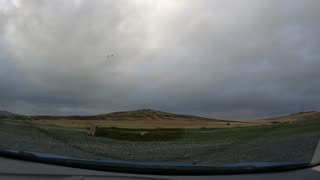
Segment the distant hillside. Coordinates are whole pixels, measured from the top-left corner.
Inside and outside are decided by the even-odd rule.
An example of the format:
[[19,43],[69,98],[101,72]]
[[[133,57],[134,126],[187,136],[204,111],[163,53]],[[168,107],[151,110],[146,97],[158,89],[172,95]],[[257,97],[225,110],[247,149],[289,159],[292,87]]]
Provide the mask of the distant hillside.
[[16,117],[21,115],[16,114],[6,111],[0,111],[0,117]]
[[34,123],[47,124],[66,127],[77,127],[86,128],[94,126],[105,127],[132,128],[181,128],[219,128],[242,127],[266,125],[271,125],[275,123],[283,123],[308,120],[320,120],[320,112],[303,112],[292,114],[286,116],[267,118],[255,120],[241,121],[234,121],[218,119],[206,118],[197,116],[176,114],[169,112],[158,111],[150,109],[140,109],[142,110],[125,111],[89,116],[19,116],[18,118],[33,120]]
[[320,112],[312,111],[308,111],[310,112],[303,112],[295,113],[285,116],[275,117],[263,119],[257,120],[254,121],[256,122],[269,122],[273,123],[288,122],[298,121],[309,120],[320,120]]
[[91,116],[34,116],[31,118],[38,119],[64,119],[91,120],[166,120],[170,119],[171,120],[194,120],[207,121],[226,122],[230,122],[230,121],[218,119],[213,119],[195,116],[189,115],[184,115],[167,112],[158,111],[149,109],[140,109],[142,110],[126,111],[116,112]]
[[140,110],[128,111],[119,112],[115,112],[107,114],[98,115],[97,117],[107,119],[111,119],[109,118],[116,119],[147,119],[151,120],[168,119],[184,119],[184,120],[188,119],[207,120],[213,121],[211,120],[220,121],[224,121],[226,120],[213,119],[196,116],[189,115],[185,115],[177,114],[169,112],[158,111],[150,109],[144,109]]
[[40,120],[39,122],[46,124],[54,124],[59,126],[82,127],[87,127],[93,125],[103,127],[110,127],[133,128],[213,128],[236,127],[242,127],[262,125],[270,125],[276,123],[284,123],[297,121],[310,120],[320,120],[320,112],[303,112],[291,114],[286,116],[267,118],[255,120],[241,121],[233,121],[217,119],[206,118],[197,116],[176,114],[174,113],[159,111],[148,109],[143,109],[139,110],[116,112],[105,114],[96,115],[90,116],[37,116],[27,117],[36,120]]

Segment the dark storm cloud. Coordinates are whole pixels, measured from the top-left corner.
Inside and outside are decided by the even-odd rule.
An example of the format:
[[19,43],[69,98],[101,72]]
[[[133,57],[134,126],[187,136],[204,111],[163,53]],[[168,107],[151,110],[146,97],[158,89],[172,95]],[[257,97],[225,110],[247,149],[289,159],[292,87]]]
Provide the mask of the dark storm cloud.
[[143,0],[124,1],[120,0],[100,1],[19,1],[8,0],[0,2],[0,88],[1,108],[27,114],[91,114],[122,110],[148,108],[213,117],[239,119],[263,117],[307,110],[320,110],[320,70],[320,45],[319,0],[302,1],[298,0],[264,0],[260,1],[250,0],[233,1],[229,0],[191,0],[181,1],[161,0],[157,1]]

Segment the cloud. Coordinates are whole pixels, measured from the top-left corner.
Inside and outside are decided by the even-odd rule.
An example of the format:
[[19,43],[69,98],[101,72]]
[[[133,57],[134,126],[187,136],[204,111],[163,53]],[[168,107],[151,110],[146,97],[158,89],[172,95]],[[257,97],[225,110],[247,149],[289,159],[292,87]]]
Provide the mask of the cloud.
[[17,112],[29,114],[91,114],[130,109],[152,108],[161,110],[223,118],[240,119],[270,116],[306,110],[320,110],[320,93],[319,72],[320,44],[319,1],[315,0],[300,1],[296,0],[264,0],[260,1],[244,0],[235,2],[230,0],[190,0],[182,1],[160,0],[137,0],[127,1],[123,0],[101,1],[67,1],[0,1],[0,30],[0,94],[2,108]]

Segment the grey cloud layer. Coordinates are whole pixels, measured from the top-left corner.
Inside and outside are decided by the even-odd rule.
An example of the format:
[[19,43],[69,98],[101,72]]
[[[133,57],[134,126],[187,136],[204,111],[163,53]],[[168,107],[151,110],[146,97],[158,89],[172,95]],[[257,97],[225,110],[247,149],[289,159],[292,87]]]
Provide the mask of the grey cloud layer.
[[223,0],[191,0],[181,1],[161,0],[157,1],[143,0],[126,1],[122,0],[96,1],[28,1],[0,1],[0,57],[0,90],[1,108],[28,114],[91,114],[130,109],[149,108],[214,117],[239,119],[269,116],[307,110],[320,110],[320,58],[320,33],[319,13],[320,0],[286,0],[282,1],[272,0],[243,0],[239,1]]

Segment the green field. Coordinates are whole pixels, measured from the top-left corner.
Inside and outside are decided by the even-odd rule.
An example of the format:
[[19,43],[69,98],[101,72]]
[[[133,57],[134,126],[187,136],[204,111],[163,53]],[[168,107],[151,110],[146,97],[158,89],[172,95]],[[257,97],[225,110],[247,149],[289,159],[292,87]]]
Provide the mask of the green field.
[[[89,116],[72,116],[66,117],[42,116],[33,117],[21,116],[9,118],[0,118],[0,129],[5,132],[10,132],[26,134],[42,133],[59,141],[82,142],[83,140],[90,141],[102,141],[107,140],[137,142],[153,142],[176,143],[223,144],[248,142],[252,140],[258,139],[296,136],[301,134],[316,133],[320,134],[320,113],[316,112],[303,112],[280,117],[256,120],[248,122],[242,121],[230,121],[204,118],[195,116],[180,115],[176,114],[151,110],[139,110],[137,111],[130,111],[110,113],[105,115]],[[99,131],[92,131],[92,127],[96,127]]]
[[[135,129],[129,128],[101,128],[103,132],[96,137],[88,135],[88,128],[74,128],[58,126],[33,124],[31,122],[18,120],[2,120],[2,130],[4,127],[4,123],[12,128],[16,128],[16,132],[20,131],[24,133],[28,133],[27,126],[29,130],[33,128],[33,131],[40,131],[56,138],[64,139],[70,141],[81,141],[84,137],[88,139],[107,139],[127,141],[133,141],[148,142],[152,141],[157,142],[180,143],[207,143],[214,144],[225,143],[246,142],[257,139],[275,137],[282,137],[310,133],[320,133],[320,120],[311,120],[307,120],[291,122],[277,123],[269,125],[252,126],[244,127],[222,128],[178,129],[180,128],[161,129],[163,128],[147,129],[140,128]],[[17,128],[18,125],[21,128]]]
[[95,159],[99,160],[104,159],[158,161],[189,162],[203,162],[214,163],[260,161],[310,161],[320,137],[320,119],[307,119],[288,122],[276,123],[271,123],[267,125],[249,126],[245,127],[211,128],[154,128],[150,129],[144,128],[132,128],[100,127],[103,132],[96,136],[89,135],[90,130],[86,127],[82,128],[76,127],[68,127],[49,124],[36,124],[29,120],[23,119],[14,119],[6,118],[0,120],[0,149],[9,149],[56,154],[85,159]]
[[269,125],[246,127],[222,128],[213,128],[191,129],[134,129],[112,128],[104,128],[104,132],[99,136],[113,139],[131,141],[165,141],[169,142],[198,143],[227,143],[237,142],[248,141],[260,138],[279,137],[289,136],[302,134],[307,133],[320,133],[320,120],[307,120],[305,121],[301,121],[286,123],[281,123]]

